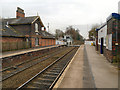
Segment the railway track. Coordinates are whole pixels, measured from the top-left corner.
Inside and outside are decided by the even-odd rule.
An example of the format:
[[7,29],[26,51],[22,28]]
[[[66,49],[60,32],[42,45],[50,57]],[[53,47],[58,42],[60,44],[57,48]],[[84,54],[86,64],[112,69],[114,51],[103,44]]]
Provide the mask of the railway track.
[[[43,54],[42,55],[36,56],[31,58],[31,59],[28,59],[24,61],[19,63],[11,66],[7,66],[7,68],[3,67],[2,70],[0,72],[3,72],[10,69],[13,68],[13,69],[22,64],[21,64],[28,63],[28,62],[31,62],[33,60],[38,58],[40,58],[45,56],[51,54],[51,52],[53,53],[56,52],[58,49],[60,49],[60,47],[57,48],[55,48],[55,50],[53,50],[51,51],[51,50],[49,51],[49,49],[48,49],[48,52],[43,52]],[[2,61],[4,61],[4,59]],[[57,50],[56,49],[57,49]]]
[[52,63],[45,68],[30,79],[16,89],[16,90],[28,88],[39,89],[52,89],[55,84],[59,78],[66,67],[67,66],[74,55],[78,48],[79,47],[76,47],[74,48],[68,52],[57,59]]
[[25,70],[41,62],[42,61],[43,61],[59,53],[63,50],[64,50],[68,49],[65,47],[56,51],[53,51],[52,54],[50,53],[43,55],[44,56],[35,57],[32,59],[28,60],[25,62],[23,62],[14,66],[8,68],[3,70],[2,72],[1,70],[2,74],[2,81],[3,81],[15,75],[16,74],[20,73],[20,72]]
[[[46,67],[56,60],[56,59],[60,57],[69,51],[73,48],[75,47],[68,47],[65,49],[61,48],[62,51],[59,53],[55,55],[54,55],[51,57],[45,60],[44,60],[37,64],[32,66],[32,67],[26,69],[16,74],[15,74],[12,76],[3,81],[2,82],[2,87],[5,88],[16,88],[22,84],[26,81],[30,79],[32,77],[37,73],[41,71]],[[59,49],[58,51],[60,51]],[[28,73],[30,74],[27,74]]]

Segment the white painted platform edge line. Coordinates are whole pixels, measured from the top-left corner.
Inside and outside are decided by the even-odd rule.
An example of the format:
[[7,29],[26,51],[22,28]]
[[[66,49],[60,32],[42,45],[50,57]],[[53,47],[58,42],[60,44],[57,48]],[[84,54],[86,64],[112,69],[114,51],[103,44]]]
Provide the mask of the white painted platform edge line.
[[62,81],[65,76],[65,75],[69,68],[75,57],[78,53],[78,52],[81,48],[82,45],[81,45],[73,57],[69,64],[64,71],[62,75],[61,75],[59,79],[53,88],[54,90],[54,88],[58,88]]

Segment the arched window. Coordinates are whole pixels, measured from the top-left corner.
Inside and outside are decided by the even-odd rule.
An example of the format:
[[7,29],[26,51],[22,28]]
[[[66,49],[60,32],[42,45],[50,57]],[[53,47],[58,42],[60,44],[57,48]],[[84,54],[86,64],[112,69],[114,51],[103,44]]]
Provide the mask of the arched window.
[[38,33],[38,25],[39,24],[35,23],[35,32]]

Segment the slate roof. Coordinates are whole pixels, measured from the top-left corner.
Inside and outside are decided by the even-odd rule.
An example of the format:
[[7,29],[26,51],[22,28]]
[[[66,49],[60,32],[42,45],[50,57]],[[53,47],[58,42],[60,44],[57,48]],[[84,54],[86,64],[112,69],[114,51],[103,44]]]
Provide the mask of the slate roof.
[[[5,29],[2,29],[2,33],[0,35],[2,36],[14,36],[14,37],[24,37],[25,36],[17,32],[18,32],[9,28],[9,26],[7,27],[7,26],[5,26]],[[2,35],[1,35],[2,34]]]
[[53,35],[45,31],[40,31],[39,34],[40,34],[42,38],[49,38],[47,39],[55,38]]
[[12,26],[6,25],[6,21],[5,23],[3,19],[2,24],[2,29],[0,29],[0,36],[9,36],[20,37],[24,37],[24,35],[20,33],[11,27]]
[[[16,19],[18,18],[3,19],[2,22],[2,29],[0,29],[0,35],[3,36],[9,36],[20,37],[24,37],[25,35],[19,32],[10,26],[11,25],[15,25],[26,24],[30,24],[38,18],[40,19],[40,17],[38,16],[34,16],[32,17],[26,17],[20,18]],[[39,36],[40,34],[42,38],[50,39],[53,38],[51,39],[55,38],[53,35],[45,31],[39,31]],[[43,24],[42,21],[41,23]]]
[[42,26],[44,26],[39,16],[31,16],[33,17],[29,17],[15,18],[5,19],[3,20],[7,22],[11,25],[15,25],[26,24],[31,24],[35,19],[39,18]]

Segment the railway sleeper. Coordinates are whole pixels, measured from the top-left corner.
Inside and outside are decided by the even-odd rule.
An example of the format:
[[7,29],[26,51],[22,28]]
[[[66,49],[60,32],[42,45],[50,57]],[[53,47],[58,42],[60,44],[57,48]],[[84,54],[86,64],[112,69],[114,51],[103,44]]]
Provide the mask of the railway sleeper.
[[57,77],[53,76],[51,77],[47,75],[45,76],[43,76],[43,78],[48,79],[55,79]]
[[42,78],[37,78],[40,80],[45,80],[54,81],[54,79],[50,79]]
[[39,89],[46,90],[50,87],[50,85],[43,83],[45,84],[39,84],[32,86],[34,85],[26,87],[27,88]]
[[55,74],[50,75],[52,74],[43,74],[43,77],[53,77],[54,78],[55,77],[56,79],[57,75]]
[[53,76],[57,76],[59,74],[57,73],[45,73],[46,75]]
[[52,67],[55,69],[61,69],[61,67]]
[[60,73],[54,72],[55,73],[51,72],[47,72],[44,74],[49,74],[54,75],[52,74],[58,75]]
[[51,70],[55,70],[60,71],[62,69],[60,68],[54,68]]
[[57,70],[53,70],[53,69],[48,72],[51,72],[59,73],[61,72]]
[[33,85],[39,84],[39,85],[43,84],[41,85],[52,85],[50,84],[54,81],[41,80],[39,81],[37,81],[33,82]]

